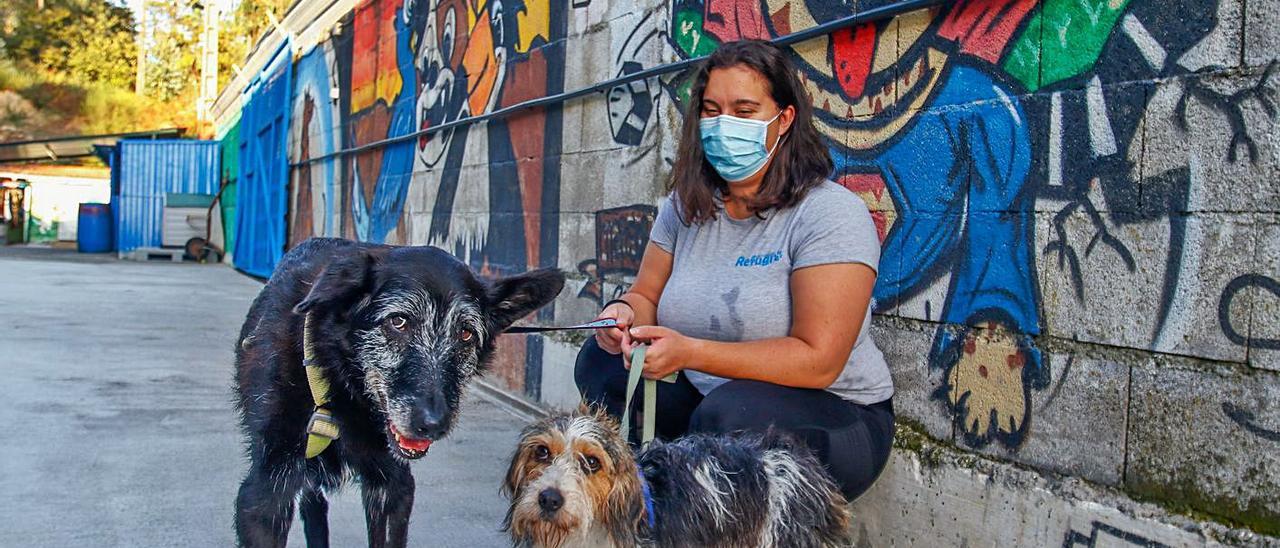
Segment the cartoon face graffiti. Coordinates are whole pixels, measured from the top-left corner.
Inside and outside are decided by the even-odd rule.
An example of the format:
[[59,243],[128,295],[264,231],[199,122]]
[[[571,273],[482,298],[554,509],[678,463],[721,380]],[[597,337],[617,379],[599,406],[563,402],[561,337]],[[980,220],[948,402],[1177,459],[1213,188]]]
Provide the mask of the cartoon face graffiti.
[[[426,23],[418,45],[415,63],[418,73],[418,91],[416,108],[418,129],[422,130],[455,120],[465,114],[465,78],[454,74],[460,63],[455,51],[458,39],[458,28],[459,8],[463,7],[463,2],[454,2],[448,6],[434,6],[425,18]],[[418,156],[427,167],[436,165],[446,149],[454,131],[448,131],[419,137]],[[462,31],[466,31],[464,22]],[[465,11],[462,15],[465,22]]]
[[[471,3],[464,0],[429,0],[422,3],[422,10],[414,13],[422,28],[414,61],[418,76],[416,113],[417,129],[422,130],[490,111],[497,101],[509,54],[502,45],[505,32],[502,3],[498,0],[489,1],[473,11]],[[416,154],[421,164],[427,167],[435,167],[444,156],[456,132],[451,129],[419,137]]]
[[[897,134],[930,97],[949,60],[948,55],[930,46],[929,41],[923,39],[936,12],[921,9],[876,23],[867,23],[812,40],[794,48],[794,60],[799,65],[803,83],[814,102],[817,126],[826,134],[859,149],[866,149],[882,143]],[[769,13],[763,20],[770,26],[771,35],[781,35],[826,22],[848,14],[824,10],[811,11],[807,3],[787,0],[768,0],[764,7]]]

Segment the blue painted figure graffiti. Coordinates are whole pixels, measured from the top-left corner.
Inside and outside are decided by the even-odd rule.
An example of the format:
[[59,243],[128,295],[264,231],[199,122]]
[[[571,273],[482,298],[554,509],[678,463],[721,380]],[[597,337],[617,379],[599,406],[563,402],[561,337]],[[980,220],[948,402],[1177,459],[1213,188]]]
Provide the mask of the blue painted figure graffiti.
[[[883,257],[893,258],[882,263],[875,294],[880,309],[887,309],[929,287],[940,275],[951,274],[944,307],[937,319],[947,324],[1002,330],[1014,338],[1004,360],[1018,381],[997,387],[1013,394],[981,394],[982,385],[958,386],[964,357],[978,350],[965,343],[972,333],[943,326],[935,338],[930,363],[948,370],[953,378],[940,395],[957,408],[957,418],[968,422],[966,431],[978,436],[990,434],[1021,435],[1029,408],[1015,402],[1023,399],[1023,379],[1041,388],[1049,380],[1039,353],[1028,337],[1039,333],[1035,270],[1032,255],[1034,220],[1032,203],[1025,186],[1032,158],[1023,109],[1004,87],[982,72],[963,66],[942,67],[932,104],[943,106],[917,114],[889,145],[874,152],[853,151],[837,157],[837,173],[855,173],[882,180],[895,205],[896,221],[883,242]],[[984,364],[974,364],[981,378],[995,378]],[[971,104],[964,109],[947,109],[953,104]],[[994,409],[969,406],[989,402]],[[991,412],[1000,414],[988,425]]]

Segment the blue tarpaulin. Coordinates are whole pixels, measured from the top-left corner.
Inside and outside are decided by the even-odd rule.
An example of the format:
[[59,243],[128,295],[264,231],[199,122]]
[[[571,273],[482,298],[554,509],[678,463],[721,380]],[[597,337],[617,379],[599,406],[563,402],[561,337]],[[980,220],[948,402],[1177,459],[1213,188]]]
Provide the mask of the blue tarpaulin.
[[237,268],[253,276],[268,278],[285,252],[286,231],[288,172],[287,137],[290,117],[291,63],[290,45],[286,42],[244,93],[249,97],[242,110],[240,133],[239,173],[237,178],[236,247],[233,259]]

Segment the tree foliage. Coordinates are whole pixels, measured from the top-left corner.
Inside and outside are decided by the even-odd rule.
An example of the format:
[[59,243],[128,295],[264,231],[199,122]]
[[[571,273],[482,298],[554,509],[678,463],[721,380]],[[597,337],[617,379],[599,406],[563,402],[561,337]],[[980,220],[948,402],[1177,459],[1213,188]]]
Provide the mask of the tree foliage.
[[132,12],[115,0],[0,0],[0,141],[80,134],[110,133],[173,127],[191,127],[194,110],[189,103],[166,102],[133,93],[137,64],[137,28]]
[[[80,133],[106,133],[174,127],[195,127],[195,101],[200,80],[200,38],[204,23],[204,10],[225,4],[227,11],[220,14],[219,51],[219,86],[225,87],[261,38],[283,17],[294,0],[169,0],[148,0],[142,3],[147,25],[120,0],[0,0],[0,141]],[[144,94],[134,94],[140,43],[146,53]]]
[[192,3],[179,1],[145,2],[151,36],[144,36],[142,40],[149,42],[146,70],[146,94],[161,101],[172,101],[181,98],[189,102],[194,100],[200,77],[200,36],[203,25],[203,12]]
[[233,78],[241,65],[260,39],[272,28],[273,20],[280,21],[291,6],[292,0],[240,0],[232,11],[226,14],[219,36],[219,83],[223,88]]
[[7,0],[0,4],[0,39],[3,43],[3,55],[18,64],[48,74],[61,75],[64,80],[86,84],[101,84],[124,88],[131,88],[136,72],[135,21],[129,9],[103,0],[44,0],[42,10],[37,0]]

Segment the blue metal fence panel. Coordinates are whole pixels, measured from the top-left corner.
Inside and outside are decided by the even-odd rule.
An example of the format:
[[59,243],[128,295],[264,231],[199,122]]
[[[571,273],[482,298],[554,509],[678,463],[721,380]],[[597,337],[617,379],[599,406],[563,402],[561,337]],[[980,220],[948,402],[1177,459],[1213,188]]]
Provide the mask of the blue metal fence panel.
[[184,140],[122,140],[117,145],[118,149],[114,157],[112,207],[115,219],[115,240],[118,251],[124,253],[140,247],[157,247],[161,245],[163,211],[166,193],[215,194],[219,186],[220,174],[220,150],[218,141]]
[[254,276],[268,278],[284,253],[286,242],[288,163],[287,146],[292,69],[290,44],[286,42],[245,92],[250,96],[242,111],[240,133],[239,173],[237,178],[236,249],[233,259],[237,268]]

